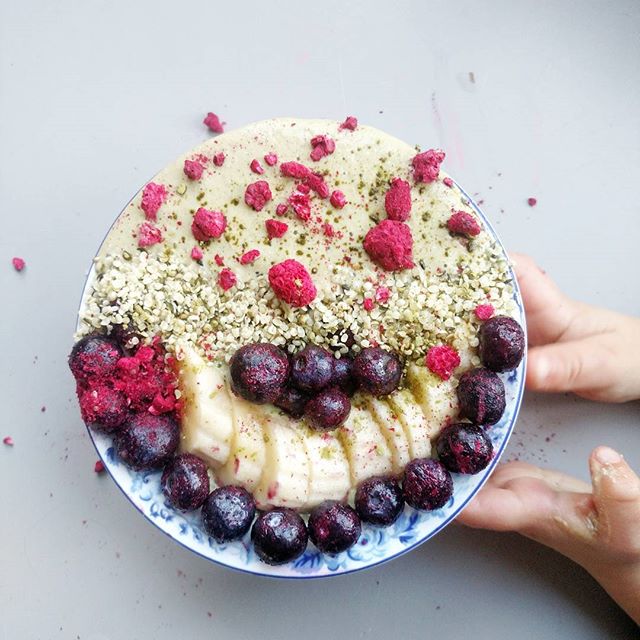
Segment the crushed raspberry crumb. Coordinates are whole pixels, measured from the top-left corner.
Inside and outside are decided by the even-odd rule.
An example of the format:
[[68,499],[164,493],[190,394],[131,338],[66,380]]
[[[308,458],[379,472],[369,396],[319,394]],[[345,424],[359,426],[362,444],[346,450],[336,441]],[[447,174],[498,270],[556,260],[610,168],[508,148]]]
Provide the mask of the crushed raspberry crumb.
[[397,271],[414,267],[412,256],[413,240],[410,228],[405,223],[388,219],[380,222],[366,234],[363,245],[365,250],[373,261],[387,271]]
[[245,265],[253,263],[260,255],[260,251],[256,249],[252,249],[244,253],[239,259],[240,264]]
[[95,462],[94,468],[94,472],[98,474],[104,473],[105,469],[104,463],[100,460],[99,460]]
[[267,233],[269,239],[278,238],[282,237],[286,233],[288,229],[288,225],[286,223],[273,219],[269,219],[265,221],[265,225]]
[[339,190],[334,190],[331,194],[330,198],[330,202],[333,207],[337,209],[342,209],[346,204],[346,198],[343,192]]
[[414,178],[416,182],[429,183],[434,181],[438,178],[440,166],[445,157],[445,153],[440,150],[431,149],[425,152],[417,154],[412,160]]
[[363,306],[366,311],[369,312],[373,310],[375,305],[374,300],[371,298],[365,298],[363,302]]
[[222,212],[209,210],[201,207],[196,212],[193,219],[191,227],[192,233],[196,240],[203,242],[208,241],[214,238],[219,238],[224,232],[227,226],[227,222],[226,218]]
[[353,116],[348,116],[343,123],[340,124],[339,129],[342,130],[348,130],[353,131],[357,128],[358,122],[357,118]]
[[453,180],[449,177],[445,177],[443,180],[443,182],[447,187],[452,188],[454,185]]
[[224,260],[220,255],[216,254],[214,257],[214,260],[217,266],[224,266]]
[[311,141],[312,150],[310,154],[310,158],[315,161],[318,161],[324,157],[332,154],[335,150],[335,141],[326,135],[317,135],[312,138]]
[[289,177],[301,180],[307,178],[311,174],[311,170],[305,166],[300,163],[291,161],[293,162],[288,162],[282,163],[280,167],[281,173],[284,177]]
[[322,231],[324,236],[331,238],[335,237],[336,235],[335,229],[333,227],[329,222],[326,222],[322,224]]
[[489,304],[481,304],[476,307],[474,311],[477,318],[483,321],[490,319],[493,315],[495,311],[493,305]]
[[270,285],[278,298],[291,305],[297,307],[302,307],[311,303],[316,297],[317,291],[310,275],[305,267],[297,261],[292,259],[288,259],[271,267],[268,273],[268,277]]
[[276,154],[272,152],[270,152],[264,156],[264,160],[267,165],[270,166],[275,166],[277,163],[278,159]]
[[204,168],[201,162],[197,161],[189,160],[185,160],[183,170],[185,175],[191,180],[197,181],[201,179],[203,174]]
[[527,200],[527,202],[530,207],[534,207],[537,203],[537,199],[534,197],[529,197]]
[[203,258],[203,253],[199,246],[194,246],[191,251],[191,258],[196,261],[200,262]]
[[247,186],[244,197],[245,203],[256,211],[261,211],[267,202],[272,199],[272,195],[268,182],[261,180]]
[[226,157],[224,153],[222,152],[217,152],[213,157],[213,162],[215,166],[219,167],[223,166]]
[[319,196],[320,198],[325,199],[329,197],[330,193],[328,185],[324,181],[323,177],[319,174],[315,173],[311,173],[305,180],[305,184]]
[[303,221],[308,221],[311,216],[311,207],[310,196],[306,193],[300,191],[300,189],[296,189],[289,198],[288,201],[297,217]]
[[458,211],[453,213],[446,223],[447,227],[451,233],[458,235],[464,235],[470,237],[474,237],[481,233],[481,227],[477,220],[469,213],[462,211]]
[[143,189],[140,208],[144,211],[146,219],[155,221],[157,218],[157,213],[161,206],[165,201],[167,197],[167,191],[164,185],[150,182]]
[[389,219],[396,220],[403,222],[409,218],[412,204],[411,199],[411,188],[409,183],[399,178],[393,178],[390,187],[385,196],[385,209]]
[[221,123],[219,118],[216,114],[212,112],[208,112],[203,122],[210,130],[216,133],[224,133],[223,123]]
[[163,236],[161,230],[156,227],[149,222],[145,222],[140,225],[138,232],[138,246],[141,248],[152,246],[163,241]]
[[251,171],[255,173],[260,175],[264,174],[264,169],[261,165],[259,161],[257,159],[253,159],[250,164],[250,167]]
[[389,300],[390,296],[390,292],[389,287],[381,286],[376,289],[375,296],[376,301],[380,303],[385,303]]
[[277,205],[276,210],[276,214],[279,216],[283,216],[287,213],[288,209],[288,204],[282,203]]
[[26,264],[25,260],[19,257],[14,257],[12,260],[12,264],[15,270],[19,272],[23,270],[25,268]]
[[14,446],[14,441],[12,437],[11,436],[7,436],[3,438],[3,444],[7,446]]
[[233,287],[237,282],[237,278],[235,274],[229,268],[225,268],[220,271],[218,278],[218,283],[222,289],[226,291]]
[[451,376],[455,368],[459,366],[461,361],[458,352],[453,348],[447,345],[440,345],[429,348],[425,360],[425,364],[433,373],[437,375],[443,380],[448,380]]

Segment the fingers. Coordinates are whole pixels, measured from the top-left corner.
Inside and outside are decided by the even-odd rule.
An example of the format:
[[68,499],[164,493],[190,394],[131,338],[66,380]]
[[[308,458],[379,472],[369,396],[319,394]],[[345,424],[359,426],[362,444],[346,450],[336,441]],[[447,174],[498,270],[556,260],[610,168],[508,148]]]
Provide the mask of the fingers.
[[522,477],[528,477],[538,479],[543,481],[551,488],[557,491],[564,491],[580,493],[591,493],[592,489],[591,485],[581,480],[558,471],[540,468],[524,462],[517,461],[504,464],[499,466],[492,476],[494,483],[498,486],[504,488],[509,481],[515,478]]

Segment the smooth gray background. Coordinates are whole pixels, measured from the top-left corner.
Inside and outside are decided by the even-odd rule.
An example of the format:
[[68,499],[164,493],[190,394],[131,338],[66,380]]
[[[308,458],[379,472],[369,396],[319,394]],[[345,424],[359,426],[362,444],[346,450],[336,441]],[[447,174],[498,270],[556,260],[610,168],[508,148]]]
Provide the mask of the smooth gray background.
[[[92,472],[96,455],[80,420],[66,362],[84,275],[107,228],[131,195],[157,170],[208,135],[200,120],[209,109],[219,113],[231,128],[274,115],[341,118],[351,113],[406,140],[447,150],[446,169],[481,201],[508,248],[531,253],[574,296],[630,313],[640,314],[638,239],[640,228],[640,4],[636,2],[453,1],[431,2],[191,2],[0,1],[0,148],[1,436],[13,435],[15,447],[0,446],[0,637],[4,639],[325,638],[631,638],[638,631],[591,578],[567,560],[519,536],[476,532],[453,526],[417,550],[383,567],[328,581],[282,582],[233,573],[190,554],[142,519],[108,478]],[[640,470],[639,405],[603,406],[568,397],[527,396],[508,455],[587,477],[586,456],[600,442],[617,447]],[[9,265],[14,254],[26,258],[28,269],[19,275]],[[538,207],[527,207],[528,196],[538,197]]]

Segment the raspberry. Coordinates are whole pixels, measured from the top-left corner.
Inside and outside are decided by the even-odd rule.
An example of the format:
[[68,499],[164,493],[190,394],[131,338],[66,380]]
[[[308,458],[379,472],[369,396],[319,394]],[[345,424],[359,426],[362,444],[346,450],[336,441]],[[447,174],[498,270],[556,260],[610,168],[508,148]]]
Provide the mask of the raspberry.
[[276,154],[272,152],[270,152],[264,156],[264,160],[267,165],[270,166],[274,166],[278,163],[277,162],[278,159]]
[[369,312],[373,310],[375,305],[374,302],[375,301],[371,298],[365,298],[363,302],[363,306],[366,311]]
[[385,208],[388,218],[394,220],[404,222],[409,218],[412,204],[411,199],[411,188],[409,183],[399,178],[395,178],[391,181],[391,185],[385,196]]
[[300,163],[296,162],[286,162],[281,164],[280,169],[283,176],[297,179],[301,180],[307,178],[311,173],[310,169]]
[[25,268],[26,264],[23,258],[15,257],[12,260],[12,264],[15,270],[19,272],[23,270]]
[[203,122],[210,130],[216,133],[223,133],[224,131],[223,125],[220,121],[218,116],[214,113],[208,112]]
[[410,228],[405,223],[387,219],[379,223],[366,234],[363,245],[365,250],[373,261],[387,271],[397,271],[413,267],[412,253],[413,241]]
[[302,221],[308,221],[311,216],[311,209],[310,196],[301,192],[298,188],[289,198],[288,201],[294,211],[295,215]]
[[339,129],[342,130],[348,130],[353,131],[357,128],[358,122],[357,118],[353,116],[348,116],[343,123],[340,124]]
[[492,317],[495,311],[493,305],[489,304],[481,304],[476,307],[474,311],[476,316],[480,320],[485,321]]
[[3,444],[7,446],[11,446],[11,448],[15,444],[13,439],[11,436],[7,436],[3,438]]
[[334,190],[331,194],[330,198],[330,202],[333,207],[337,209],[342,209],[346,204],[346,198],[343,192],[339,190]]
[[312,173],[305,180],[306,185],[312,189],[320,198],[325,199],[329,197],[330,193],[329,188],[320,174]]
[[223,268],[220,272],[218,276],[218,283],[222,289],[226,291],[233,287],[237,282],[237,278],[231,269],[227,268]]
[[440,150],[431,149],[425,152],[417,154],[412,160],[413,171],[415,182],[430,183],[438,178],[440,165],[445,157],[445,153]]
[[537,199],[534,197],[529,197],[527,200],[527,202],[530,207],[534,207],[537,203]]
[[322,227],[323,235],[327,237],[331,238],[335,237],[336,233],[333,227],[330,223],[326,222],[321,225],[323,226]]
[[144,187],[140,206],[148,220],[156,220],[158,210],[165,201],[167,197],[167,191],[164,185],[151,182]]
[[250,164],[250,167],[251,171],[259,175],[264,174],[264,169],[261,165],[257,159],[253,159]]
[[375,296],[375,300],[380,303],[386,303],[389,299],[390,295],[390,291],[388,287],[381,286],[376,289]]
[[288,209],[288,204],[282,203],[277,205],[276,210],[276,214],[279,216],[283,216],[287,213]]
[[265,223],[266,230],[268,235],[269,239],[278,238],[282,237],[288,230],[288,226],[286,223],[273,219],[268,219]]
[[451,376],[455,368],[459,366],[461,361],[458,352],[453,348],[447,345],[440,345],[429,348],[425,360],[426,366],[443,380],[448,380]]
[[267,202],[272,199],[272,194],[268,182],[261,180],[247,186],[244,197],[245,203],[256,211],[261,211]]
[[196,212],[193,219],[191,227],[192,232],[196,240],[204,242],[215,238],[219,238],[225,231],[227,224],[227,220],[223,213],[216,211],[211,211],[201,207]]
[[243,254],[239,259],[240,265],[245,265],[253,263],[260,255],[260,251],[256,249],[252,249]]
[[314,161],[318,161],[324,157],[331,154],[335,151],[335,141],[327,136],[325,135],[316,135],[311,140],[311,145],[313,148],[309,157]]
[[198,161],[186,160],[185,159],[183,172],[190,180],[194,180],[196,181],[201,179],[204,170],[204,166]]
[[469,213],[462,211],[458,211],[453,213],[446,223],[447,227],[452,234],[459,235],[463,235],[469,237],[474,237],[480,234],[481,230],[481,227],[475,218]]
[[304,266],[297,261],[292,259],[288,259],[271,267],[268,273],[268,277],[270,285],[278,298],[291,305],[297,307],[305,306],[311,303],[316,297],[317,291],[309,273]]
[[443,180],[443,182],[447,187],[452,188],[454,185],[453,180],[449,177],[445,177]]
[[138,232],[138,246],[141,248],[147,247],[163,242],[163,236],[161,230],[148,222],[145,222],[140,225]]
[[200,262],[203,258],[203,253],[199,246],[194,246],[191,251],[191,258],[196,261]]
[[223,166],[226,157],[224,153],[222,152],[217,152],[213,157],[213,162],[215,166],[219,167]]
[[224,261],[223,257],[217,254],[214,256],[214,260],[217,266],[224,266]]

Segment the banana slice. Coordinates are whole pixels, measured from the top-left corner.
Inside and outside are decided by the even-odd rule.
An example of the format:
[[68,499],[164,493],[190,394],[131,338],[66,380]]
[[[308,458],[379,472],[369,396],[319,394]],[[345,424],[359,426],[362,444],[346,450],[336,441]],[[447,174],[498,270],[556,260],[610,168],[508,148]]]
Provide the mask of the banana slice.
[[261,478],[254,491],[254,497],[259,508],[280,507],[300,508],[307,503],[309,487],[309,464],[303,441],[298,433],[292,428],[287,419],[282,417],[277,411],[266,408],[265,412],[264,429],[266,452],[264,469]]
[[409,452],[411,459],[429,457],[431,453],[430,428],[426,418],[421,408],[417,403],[415,398],[409,390],[404,389],[394,393],[387,398],[394,412],[399,418],[408,442]]
[[432,440],[437,437],[444,425],[454,417],[458,411],[455,387],[453,379],[444,381],[424,367],[412,364],[407,368],[407,379],[408,385],[425,416],[429,426],[430,436]]
[[181,357],[179,361],[179,385],[184,401],[184,406],[181,419],[181,450],[193,453],[201,457],[214,468],[224,464],[229,456],[233,427],[230,394],[221,363],[210,365],[191,347],[181,347],[179,351]]
[[252,492],[259,483],[265,465],[266,451],[262,420],[263,416],[258,406],[249,403],[229,392],[234,428],[234,434],[229,458],[223,466],[214,471],[217,481],[221,485],[240,485]]
[[354,402],[349,416],[344,425],[337,430],[337,434],[344,447],[349,464],[352,483],[355,486],[361,481],[372,476],[391,474],[393,470],[392,457],[387,443],[370,411],[359,402]]
[[401,474],[411,458],[410,449],[406,433],[397,413],[392,408],[388,402],[384,400],[368,397],[366,400],[366,405],[376,421],[380,430],[385,438],[391,452],[393,469],[394,474]]

